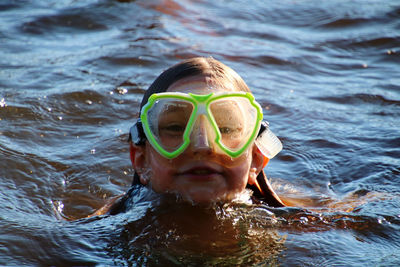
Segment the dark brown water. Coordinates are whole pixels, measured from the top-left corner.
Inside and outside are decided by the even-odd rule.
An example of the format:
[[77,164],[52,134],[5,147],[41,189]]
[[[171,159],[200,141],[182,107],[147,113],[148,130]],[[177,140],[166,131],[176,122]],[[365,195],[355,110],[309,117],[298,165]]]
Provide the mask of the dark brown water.
[[[397,0],[321,1],[121,1],[104,0],[69,1],[68,0],[0,1],[0,265],[64,265],[237,266],[262,265],[302,266],[400,266],[400,4]],[[235,204],[203,209],[156,198],[143,202],[125,214],[87,219],[85,217],[103,205],[107,199],[125,192],[130,186],[132,175],[126,141],[129,128],[137,116],[139,103],[144,91],[161,71],[180,60],[192,56],[212,56],[232,67],[244,78],[263,107],[265,116],[274,132],[283,140],[284,150],[267,165],[266,171],[278,193],[296,207],[281,209]]]

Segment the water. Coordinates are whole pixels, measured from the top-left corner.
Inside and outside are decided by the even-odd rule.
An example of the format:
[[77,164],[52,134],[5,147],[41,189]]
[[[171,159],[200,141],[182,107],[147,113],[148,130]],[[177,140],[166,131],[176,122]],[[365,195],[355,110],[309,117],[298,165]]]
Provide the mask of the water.
[[[400,4],[397,0],[323,1],[126,1],[99,0],[73,1],[15,1],[0,1],[0,265],[198,265],[363,266],[396,266],[400,264],[400,71]],[[212,56],[232,67],[244,78],[263,107],[272,129],[284,142],[284,149],[265,169],[280,196],[294,204],[293,208],[273,209],[260,205],[229,204],[205,210],[183,204],[169,205],[146,202],[125,214],[84,219],[109,199],[123,193],[130,187],[132,175],[126,141],[128,130],[136,117],[142,93],[161,71],[180,60],[192,56]]]

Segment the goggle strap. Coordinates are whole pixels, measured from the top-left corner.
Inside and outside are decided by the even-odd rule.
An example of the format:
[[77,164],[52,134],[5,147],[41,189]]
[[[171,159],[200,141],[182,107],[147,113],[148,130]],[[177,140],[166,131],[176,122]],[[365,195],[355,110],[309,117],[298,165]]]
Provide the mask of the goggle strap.
[[271,159],[282,150],[282,146],[283,147],[281,142],[276,136],[269,128],[270,127],[266,127],[264,131],[256,138],[255,143],[264,156],[270,159]]
[[264,155],[263,164],[263,170],[265,168],[269,161],[269,158],[265,156]]
[[130,129],[129,137],[128,141],[132,141],[135,145],[142,145],[145,143],[146,137],[144,132],[142,123],[140,117]]

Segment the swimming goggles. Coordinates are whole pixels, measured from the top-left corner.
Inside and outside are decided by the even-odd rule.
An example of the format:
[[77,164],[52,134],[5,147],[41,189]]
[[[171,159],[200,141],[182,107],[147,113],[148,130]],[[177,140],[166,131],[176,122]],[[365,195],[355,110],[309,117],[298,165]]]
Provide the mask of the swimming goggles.
[[204,95],[190,94],[176,92],[167,92],[150,95],[147,104],[143,106],[140,118],[130,129],[130,140],[137,145],[143,144],[146,138],[156,151],[166,158],[171,159],[181,154],[191,143],[195,146],[207,146],[223,152],[233,158],[240,156],[254,141],[262,153],[269,158],[274,157],[282,148],[281,142],[270,130],[267,122],[262,121],[263,116],[261,107],[255,100],[253,94],[246,92],[234,92],[212,93]]

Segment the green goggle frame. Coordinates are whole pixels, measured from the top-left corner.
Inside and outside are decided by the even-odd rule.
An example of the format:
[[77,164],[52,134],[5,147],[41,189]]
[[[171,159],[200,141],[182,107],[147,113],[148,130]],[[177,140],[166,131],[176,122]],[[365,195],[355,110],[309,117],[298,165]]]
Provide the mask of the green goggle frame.
[[[258,134],[263,117],[262,110],[260,106],[255,100],[254,96],[248,92],[234,92],[212,93],[204,95],[199,95],[190,93],[188,94],[177,92],[168,92],[164,93],[157,93],[150,96],[146,105],[143,106],[140,118],[143,126],[143,130],[149,142],[157,152],[166,158],[171,159],[176,157],[182,153],[190,144],[190,136],[192,129],[197,117],[198,111],[200,106],[204,106],[206,111],[206,115],[215,133],[215,139],[214,141],[223,152],[234,158],[240,156],[254,141]],[[237,150],[230,149],[221,142],[221,133],[217,124],[210,110],[210,104],[217,100],[219,100],[233,97],[246,98],[249,104],[255,108],[256,112],[256,120],[251,134],[247,137],[247,141]],[[151,130],[149,121],[148,112],[154,105],[158,101],[163,99],[173,99],[186,101],[192,103],[193,107],[193,110],[188,121],[182,137],[183,139],[181,145],[172,151],[167,151],[157,140]]]

